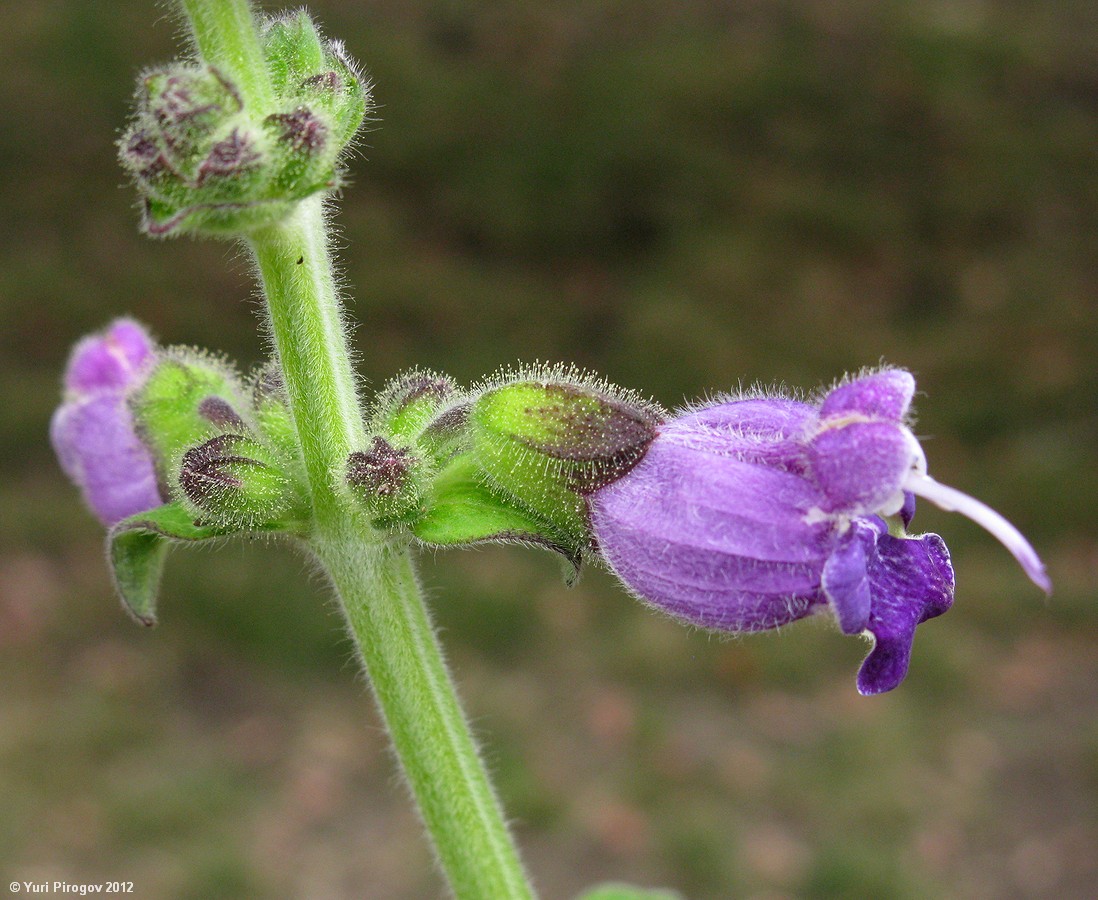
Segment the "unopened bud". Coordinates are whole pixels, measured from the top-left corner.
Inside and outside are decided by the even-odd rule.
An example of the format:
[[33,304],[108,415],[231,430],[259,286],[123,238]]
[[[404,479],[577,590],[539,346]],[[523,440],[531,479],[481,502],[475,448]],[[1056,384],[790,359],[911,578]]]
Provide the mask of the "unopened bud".
[[409,449],[395,447],[382,437],[376,435],[369,450],[353,452],[349,455],[347,465],[347,482],[366,505],[375,523],[384,524],[405,519],[420,507],[420,493],[416,475],[421,463]]
[[441,407],[457,394],[456,386],[447,376],[427,370],[414,370],[402,374],[389,382],[379,394],[373,416],[374,427],[380,432],[408,440],[412,440],[419,436]]
[[275,186],[290,191],[300,190],[311,184],[322,186],[333,184],[333,150],[329,137],[329,127],[321,117],[304,105],[290,112],[273,114],[265,119],[264,124],[273,140],[271,144],[272,158],[277,160],[274,178]]
[[314,23],[305,10],[298,10],[271,18],[263,26],[262,37],[273,87],[278,93],[285,93],[291,90],[303,80],[323,71],[326,67],[323,43]]
[[178,482],[188,503],[200,518],[231,527],[253,528],[277,522],[293,510],[295,496],[291,484],[275,454],[260,442],[239,434],[222,434],[184,452],[179,463]]
[[307,13],[302,10],[274,18],[264,26],[263,37],[269,70],[276,91],[281,95],[298,97],[309,107],[325,114],[330,121],[335,143],[342,147],[350,141],[360,126],[368,106],[369,86],[347,55],[341,42],[324,40]]
[[277,223],[293,210],[297,201],[338,186],[341,176],[340,159],[363,119],[368,102],[368,85],[359,77],[337,43],[323,41],[307,14],[299,12],[271,21],[263,30],[264,51],[273,89],[264,99],[246,96],[218,67],[199,62],[176,64],[147,73],[140,84],[137,114],[118,146],[122,165],[132,174],[144,199],[144,229],[160,237],[190,232],[232,237]]
[[150,72],[144,80],[145,94],[144,102],[147,115],[157,126],[160,138],[176,166],[185,170],[190,156],[195,149],[207,143],[226,118],[241,111],[242,103],[236,88],[213,67],[202,65],[182,65]]
[[213,357],[196,351],[174,348],[163,353],[144,381],[129,397],[129,403],[138,431],[151,451],[159,473],[170,483],[170,469],[180,448],[192,446],[220,432],[229,431],[243,433],[248,429],[243,412],[248,409],[237,376],[227,364]]
[[296,429],[289,407],[281,371],[276,363],[272,361],[259,369],[252,377],[252,399],[255,415],[260,431],[289,458],[298,458],[300,453]]
[[256,136],[239,128],[233,128],[228,135],[212,145],[199,166],[195,181],[196,188],[208,188],[218,184],[222,187],[217,199],[226,200],[235,195],[243,195],[250,185],[249,173],[256,171],[263,160],[263,155],[257,144]]

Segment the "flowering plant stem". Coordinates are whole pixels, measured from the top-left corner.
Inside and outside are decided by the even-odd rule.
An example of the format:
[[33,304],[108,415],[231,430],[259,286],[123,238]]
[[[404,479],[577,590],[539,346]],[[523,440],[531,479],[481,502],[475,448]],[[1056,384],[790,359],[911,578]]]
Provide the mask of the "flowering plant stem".
[[[247,239],[260,276],[275,345],[307,473],[313,511],[309,545],[333,583],[401,765],[455,896],[462,898],[529,898],[533,896],[446,668],[418,585],[407,541],[375,530],[354,504],[343,483],[348,453],[365,445],[366,437],[336,291],[322,199],[318,196],[301,202],[294,213],[278,224],[252,231]],[[262,98],[272,91],[248,0],[182,0],[201,57],[230,76],[246,96]]]
[[528,898],[533,896],[454,690],[424,603],[407,545],[373,529],[356,509],[341,484],[348,452],[366,443],[335,290],[321,201],[303,201],[294,215],[281,224],[252,234],[250,240],[270,313],[270,323],[309,478],[314,507],[313,551],[333,582],[400,762],[455,895],[460,898]]
[[254,17],[249,0],[180,0],[197,47],[205,60],[223,71],[233,82],[245,101],[258,105],[266,102],[272,94],[272,87],[259,42],[255,32]]

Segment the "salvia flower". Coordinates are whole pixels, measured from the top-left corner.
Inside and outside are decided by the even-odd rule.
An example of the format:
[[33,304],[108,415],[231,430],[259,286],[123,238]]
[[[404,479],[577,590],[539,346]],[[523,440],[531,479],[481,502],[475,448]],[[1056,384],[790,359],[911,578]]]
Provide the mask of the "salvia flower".
[[[887,369],[843,383],[814,404],[779,396],[738,399],[694,409],[661,426],[644,459],[623,478],[595,493],[590,502],[592,530],[604,559],[630,589],[644,601],[686,622],[716,630],[744,632],[774,628],[822,610],[830,610],[844,633],[867,635],[875,643],[858,676],[858,689],[866,695],[896,688],[906,674],[916,625],[947,611],[954,600],[954,575],[947,548],[939,535],[906,536],[917,495],[976,520],[1006,544],[1033,582],[1049,592],[1051,585],[1034,550],[1014,526],[979,501],[934,481],[926,473],[926,457],[906,422],[915,383],[908,371]],[[895,537],[882,516],[901,520]]]
[[64,378],[65,399],[51,420],[50,438],[63,470],[80,488],[87,503],[102,522],[109,526],[129,516],[155,507],[163,502],[158,488],[156,471],[151,454],[139,437],[126,399],[129,392],[143,380],[154,358],[155,346],[146,331],[134,321],[120,318],[102,333],[83,338],[73,349]]

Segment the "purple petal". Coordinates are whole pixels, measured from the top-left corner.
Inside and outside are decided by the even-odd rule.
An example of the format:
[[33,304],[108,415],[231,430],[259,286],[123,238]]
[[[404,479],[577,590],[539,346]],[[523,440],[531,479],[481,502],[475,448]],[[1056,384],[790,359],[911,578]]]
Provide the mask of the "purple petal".
[[152,460],[147,450],[136,435],[129,409],[121,395],[100,394],[84,400],[71,401],[57,410],[51,422],[51,440],[63,469],[81,489],[86,501],[100,520],[109,526],[130,515],[156,507],[162,503]]
[[899,369],[888,369],[852,381],[833,389],[824,399],[820,408],[820,417],[844,416],[852,413],[899,422],[907,413],[915,390],[915,380],[909,372]]
[[612,562],[618,561],[637,573],[652,572],[675,578],[680,584],[710,590],[741,591],[782,594],[813,592],[818,588],[823,560],[818,558],[808,562],[766,561],[709,546],[693,544],[676,533],[654,533],[645,529],[640,521],[617,521],[610,525],[604,509],[597,527],[599,533],[613,530],[613,540],[609,545],[604,539],[600,544]]
[[700,408],[674,420],[667,426],[678,430],[691,431],[700,427],[718,429],[730,434],[756,437],[760,439],[784,439],[801,435],[818,414],[811,405],[786,398],[754,398],[726,402]]
[[644,458],[629,475],[595,494],[592,509],[595,520],[621,522],[633,531],[646,533],[716,552],[746,556],[759,561],[822,563],[830,553],[834,538],[832,525],[827,522],[806,523],[805,515],[820,505],[822,497],[810,482],[792,474],[678,445],[661,433],[653,442]]
[[916,539],[902,539],[883,534],[878,540],[876,558],[869,564],[869,578],[872,594],[872,605],[867,629],[874,635],[875,644],[859,671],[857,682],[859,692],[867,695],[881,693],[895,688],[906,676],[916,625],[947,611],[953,603],[954,575],[947,548],[939,535],[929,534]]
[[121,319],[115,322],[103,333],[89,336],[78,342],[74,348],[65,374],[65,387],[76,394],[87,394],[105,390],[123,391],[128,387],[139,370],[153,356],[154,344],[144,329],[133,320]]
[[714,590],[682,583],[673,575],[646,571],[634,573],[632,580],[622,579],[630,590],[646,604],[679,620],[701,628],[733,632],[755,632],[779,627],[810,615],[822,603],[817,590],[797,595],[761,593],[735,589],[727,586]]
[[816,422],[816,411],[810,405],[783,398],[738,400],[700,409],[674,420],[661,428],[662,432],[677,443],[720,455],[800,474],[805,471],[803,437]]
[[867,570],[870,560],[875,554],[875,545],[878,535],[877,529],[863,521],[855,520],[840,540],[835,550],[825,564],[822,575],[822,589],[834,612],[843,634],[860,634],[866,627],[871,612],[871,587]]
[[812,474],[827,498],[826,511],[874,512],[896,497],[911,467],[912,449],[901,427],[887,422],[859,422],[824,430],[812,439],[808,452]]
[[829,522],[807,524],[803,515],[821,500],[811,483],[795,475],[685,446],[661,433],[652,444],[644,460],[627,476],[591,497],[591,525],[605,560],[624,582],[643,599],[674,616],[705,627],[752,632],[798,619],[819,603],[819,574],[834,545],[834,528]]

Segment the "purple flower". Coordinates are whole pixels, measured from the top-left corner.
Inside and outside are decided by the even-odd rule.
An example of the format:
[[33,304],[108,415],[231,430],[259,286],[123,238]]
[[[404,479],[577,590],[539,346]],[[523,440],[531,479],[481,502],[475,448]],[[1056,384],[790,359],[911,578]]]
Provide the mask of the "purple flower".
[[906,674],[916,625],[947,611],[953,602],[954,578],[948,550],[939,535],[894,536],[883,517],[898,516],[905,530],[913,515],[915,494],[968,516],[987,528],[1010,549],[1031,579],[1047,592],[1051,587],[1036,553],[1017,529],[983,504],[928,477],[924,452],[905,422],[915,384],[908,372],[889,368],[839,385],[815,404],[779,397],[740,399],[692,410],[662,426],[643,460],[625,477],[594,494],[590,506],[593,532],[605,561],[639,598],[674,617],[705,628],[741,632],[775,628],[821,610],[830,610],[844,633],[869,635],[875,643],[859,672],[858,689],[868,695],[896,688]]
[[107,527],[129,516],[162,505],[152,456],[138,437],[126,399],[127,392],[144,377],[154,356],[154,344],[143,328],[132,320],[119,319],[102,333],[83,338],[72,350],[64,380],[65,399],[51,420],[50,438],[63,471],[80,487],[86,502]]

